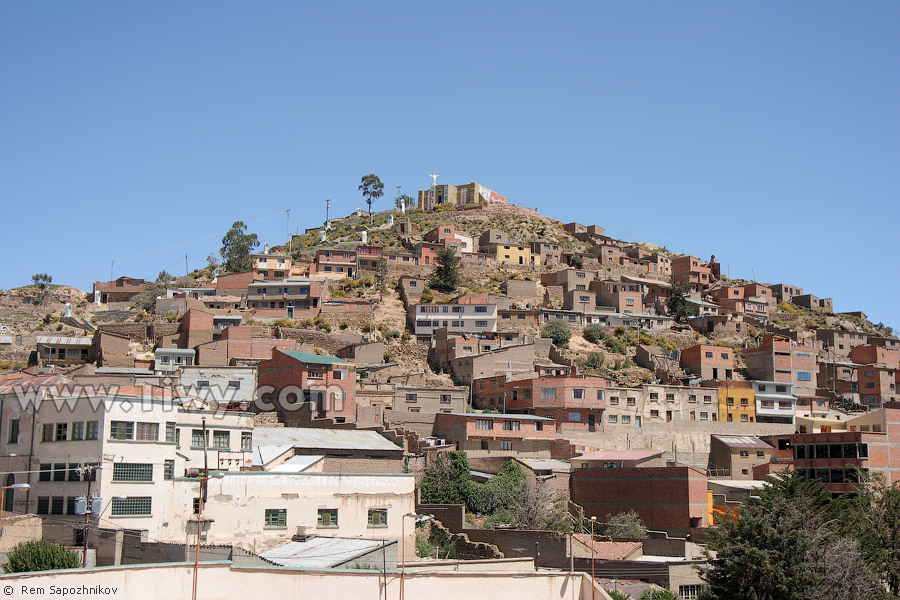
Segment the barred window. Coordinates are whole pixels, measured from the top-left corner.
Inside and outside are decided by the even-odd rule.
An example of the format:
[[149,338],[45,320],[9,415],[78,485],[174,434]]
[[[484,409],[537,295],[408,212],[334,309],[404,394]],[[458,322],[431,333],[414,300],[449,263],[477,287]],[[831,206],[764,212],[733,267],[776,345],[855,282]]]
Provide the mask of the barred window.
[[84,439],[84,422],[72,422],[72,430],[71,441],[80,441]]
[[387,527],[387,509],[368,509],[368,527],[374,528]]
[[286,509],[265,509],[265,527],[276,528],[286,528]]
[[136,438],[137,440],[146,441],[158,441],[159,437],[159,423],[137,423]]
[[40,470],[39,477],[39,481],[52,481],[52,464],[40,464],[39,468]]
[[338,509],[319,509],[317,517],[317,526],[324,528],[338,528]]
[[153,478],[153,465],[146,463],[113,463],[113,481],[120,482],[152,482]]
[[111,512],[112,516],[130,516],[151,515],[151,497],[128,497],[126,498],[113,498]]
[[171,443],[176,442],[176,422],[166,422],[165,435],[165,441]]
[[134,439],[134,422],[114,421],[110,422],[110,440],[130,440]]
[[248,451],[252,451],[252,432],[242,432],[241,437],[241,450]]
[[41,442],[52,442],[54,438],[54,424],[44,424],[42,427],[42,437]]
[[73,482],[77,482],[82,480],[81,474],[78,472],[79,464],[73,463],[68,464],[68,481]]
[[226,449],[230,448],[230,431],[213,431],[213,439],[212,448],[222,448]]
[[98,421],[87,421],[86,424],[85,436],[85,440],[97,440],[98,438],[99,425]]
[[170,480],[174,479],[174,472],[175,460],[165,460],[164,465],[164,480]]
[[67,435],[68,423],[57,423],[55,431],[55,441],[66,441],[68,437]]
[[67,469],[66,463],[55,463],[54,468],[53,481],[57,482],[61,482],[66,481]]
[[58,515],[64,514],[65,502],[65,497],[60,496],[58,497],[52,497],[51,510],[51,514]]
[[50,508],[50,497],[38,497],[37,504],[37,514],[42,515],[49,514]]
[[75,506],[76,496],[70,496],[66,498],[66,514],[71,515],[75,515]]
[[208,432],[206,436],[206,440],[204,439],[203,430],[201,429],[193,429],[192,432],[191,443],[191,447],[197,448],[201,448],[205,446],[205,441],[208,441]]

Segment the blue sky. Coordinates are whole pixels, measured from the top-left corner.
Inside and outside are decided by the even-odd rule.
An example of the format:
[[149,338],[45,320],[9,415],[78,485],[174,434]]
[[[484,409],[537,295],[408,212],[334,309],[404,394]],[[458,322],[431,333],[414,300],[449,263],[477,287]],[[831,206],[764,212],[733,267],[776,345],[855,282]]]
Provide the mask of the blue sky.
[[900,4],[894,2],[680,3],[394,2],[219,2],[9,2],[0,7],[0,190],[3,218],[1,288],[24,285],[40,270],[83,290],[111,273],[153,278],[162,268],[181,274],[187,252],[191,268],[202,266],[234,220],[246,221],[263,242],[285,241],[284,209],[291,208],[291,229],[318,225],[324,218],[324,198],[333,198],[332,215],[364,206],[357,188],[361,175],[376,172],[390,192],[424,189],[433,170],[443,183],[476,181],[551,217],[604,226],[612,237],[651,242],[707,259],[714,253],[733,277],[798,284],[817,296],[833,296],[836,310],[863,310],[874,320],[900,328],[900,273],[896,261],[900,157]]

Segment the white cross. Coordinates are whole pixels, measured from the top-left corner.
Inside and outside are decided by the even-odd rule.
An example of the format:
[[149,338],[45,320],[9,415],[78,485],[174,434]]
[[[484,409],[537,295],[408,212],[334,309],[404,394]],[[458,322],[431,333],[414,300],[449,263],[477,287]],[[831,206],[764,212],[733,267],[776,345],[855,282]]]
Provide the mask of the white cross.
[[429,177],[431,177],[433,181],[432,186],[436,185],[436,181],[439,176],[433,172]]

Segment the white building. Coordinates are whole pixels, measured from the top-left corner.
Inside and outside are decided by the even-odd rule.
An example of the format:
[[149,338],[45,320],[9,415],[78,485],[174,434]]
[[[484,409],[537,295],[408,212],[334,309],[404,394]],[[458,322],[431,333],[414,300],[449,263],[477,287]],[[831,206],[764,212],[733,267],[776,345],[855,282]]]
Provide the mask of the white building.
[[793,383],[766,381],[753,381],[753,389],[755,393],[757,423],[795,423],[797,397],[792,394]]
[[256,397],[257,381],[257,367],[227,366],[186,366],[181,368],[181,384],[187,394],[206,400],[213,400],[219,403],[225,402],[237,404],[254,402]]
[[422,338],[430,338],[435,330],[443,327],[447,328],[449,334],[497,332],[497,304],[416,304],[411,306],[408,318],[416,336]]

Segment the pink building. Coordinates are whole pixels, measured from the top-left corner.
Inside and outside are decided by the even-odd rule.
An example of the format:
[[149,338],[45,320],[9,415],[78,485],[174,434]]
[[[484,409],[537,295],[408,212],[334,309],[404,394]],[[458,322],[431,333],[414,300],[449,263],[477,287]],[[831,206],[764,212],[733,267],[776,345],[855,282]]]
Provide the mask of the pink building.
[[557,429],[593,431],[598,423],[602,423],[602,414],[607,405],[606,390],[611,384],[610,380],[600,377],[580,377],[564,376],[536,378],[507,382],[505,386],[507,395],[506,406],[507,412],[535,415],[555,419]]

